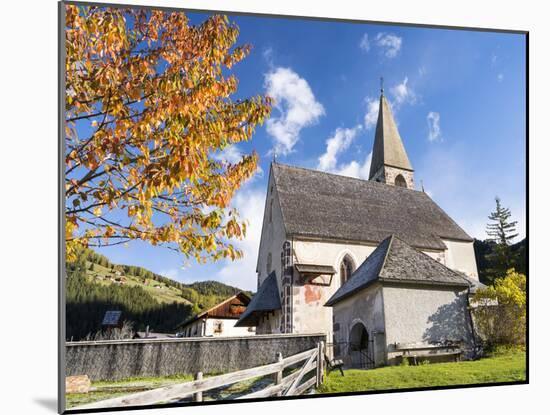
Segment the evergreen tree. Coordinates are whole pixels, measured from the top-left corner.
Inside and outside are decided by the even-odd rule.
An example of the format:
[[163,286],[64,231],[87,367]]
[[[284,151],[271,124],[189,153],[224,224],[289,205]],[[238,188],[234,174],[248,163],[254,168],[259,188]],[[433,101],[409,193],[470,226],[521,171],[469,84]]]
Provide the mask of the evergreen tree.
[[516,262],[517,252],[511,249],[512,240],[518,236],[516,229],[517,221],[511,221],[511,212],[509,208],[502,207],[500,198],[498,196],[495,198],[496,204],[496,210],[489,215],[488,219],[492,222],[487,224],[486,231],[489,239],[495,243],[495,247],[493,252],[487,259],[491,265],[487,271],[487,278],[488,282],[492,282],[495,278],[504,277],[508,269],[515,268]]
[[511,212],[509,208],[503,208],[499,197],[495,197],[496,205],[496,210],[490,214],[489,219],[496,223],[489,223],[486,228],[489,239],[493,240],[496,243],[501,245],[510,246],[513,239],[518,236],[515,229],[517,221],[510,221],[511,216]]

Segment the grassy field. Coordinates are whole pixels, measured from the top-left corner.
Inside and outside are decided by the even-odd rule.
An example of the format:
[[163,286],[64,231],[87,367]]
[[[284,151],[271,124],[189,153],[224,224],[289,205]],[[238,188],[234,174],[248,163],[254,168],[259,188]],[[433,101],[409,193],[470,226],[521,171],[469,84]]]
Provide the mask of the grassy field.
[[[156,281],[152,279],[146,279],[146,285],[144,282],[143,278],[131,275],[124,275],[125,280],[124,285],[129,287],[138,286],[142,288],[150,294],[161,303],[171,304],[175,302],[178,303],[190,304],[190,302],[181,296],[181,291],[174,287],[168,286],[165,283]],[[112,269],[97,264],[93,264],[93,270],[89,269],[92,264],[88,260],[86,263],[86,273],[89,280],[99,284],[108,286],[116,283],[114,279],[118,277]]]
[[[466,361],[454,363],[423,364],[416,366],[396,366],[367,370],[346,370],[343,377],[336,371],[325,377],[325,382],[316,393],[333,393],[401,389],[441,386],[520,381],[525,379],[525,352],[520,350],[506,350],[476,361]],[[177,376],[138,378],[109,382],[93,382],[91,391],[86,394],[66,394],[68,408],[114,397],[152,389],[192,380],[192,375],[175,375]],[[272,379],[259,378],[243,382],[224,388],[205,393],[204,400],[233,399],[252,390],[262,389],[272,382]]]
[[396,366],[367,370],[347,370],[343,378],[338,371],[332,372],[325,378],[325,382],[317,392],[321,393],[332,393],[383,390],[415,388],[439,386],[460,385],[484,383],[511,382],[525,380],[526,362],[525,352],[520,350],[512,351],[508,350],[476,361],[466,361],[454,363],[443,363],[412,366]]

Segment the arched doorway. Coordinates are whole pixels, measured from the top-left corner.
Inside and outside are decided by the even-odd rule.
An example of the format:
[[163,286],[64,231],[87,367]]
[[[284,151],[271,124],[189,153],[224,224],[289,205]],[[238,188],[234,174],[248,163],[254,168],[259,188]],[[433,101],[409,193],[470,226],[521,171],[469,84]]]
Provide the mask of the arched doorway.
[[395,181],[395,185],[399,187],[402,187],[407,188],[407,184],[405,178],[400,174],[396,176]]
[[357,322],[353,326],[350,332],[349,343],[349,347],[351,362],[352,366],[356,368],[370,368],[374,367],[373,352],[373,343],[369,336],[367,329],[361,322]]

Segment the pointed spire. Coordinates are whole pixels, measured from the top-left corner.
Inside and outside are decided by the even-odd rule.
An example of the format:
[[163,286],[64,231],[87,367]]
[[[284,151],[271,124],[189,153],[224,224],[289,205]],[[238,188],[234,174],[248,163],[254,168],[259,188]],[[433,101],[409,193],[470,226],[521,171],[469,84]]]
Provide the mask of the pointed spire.
[[[411,172],[413,171],[391,111],[390,106],[386,98],[383,94],[383,83],[381,83],[381,91],[378,118],[376,128],[372,159],[370,170],[369,179],[372,179],[380,170],[384,166],[405,170]],[[381,82],[384,82],[382,77]]]

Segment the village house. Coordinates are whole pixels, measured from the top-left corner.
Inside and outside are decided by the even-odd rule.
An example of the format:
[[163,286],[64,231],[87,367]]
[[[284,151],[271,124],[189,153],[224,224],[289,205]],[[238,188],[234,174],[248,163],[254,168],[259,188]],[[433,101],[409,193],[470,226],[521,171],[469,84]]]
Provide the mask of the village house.
[[228,336],[247,336],[255,334],[255,327],[235,327],[235,324],[243,313],[250,302],[250,297],[242,291],[214,306],[213,307],[194,316],[177,327],[178,337],[206,337],[211,336],[215,337]]
[[[326,333],[328,343],[333,343],[334,352],[351,354],[351,349],[363,350],[370,360],[380,364],[392,363],[401,355],[418,347],[445,343],[459,344],[468,349],[472,348],[473,332],[468,315],[467,293],[479,284],[472,238],[423,191],[415,190],[414,173],[388,103],[381,91],[369,181],[272,162],[270,169],[261,238],[257,263],[257,293],[236,326],[255,325],[257,334],[278,333]],[[443,317],[450,330],[435,335],[437,326],[441,327]],[[446,309],[453,313],[453,319],[443,314]]]

